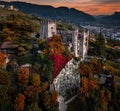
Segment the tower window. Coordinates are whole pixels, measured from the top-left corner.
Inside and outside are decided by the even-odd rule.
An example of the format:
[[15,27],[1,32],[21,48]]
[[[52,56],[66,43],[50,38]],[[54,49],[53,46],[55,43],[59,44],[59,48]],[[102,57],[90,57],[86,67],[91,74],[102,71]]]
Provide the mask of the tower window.
[[87,46],[87,42],[86,41],[85,46]]
[[77,31],[76,34],[77,35],[78,35]]
[[52,35],[55,35],[55,32],[52,32]]

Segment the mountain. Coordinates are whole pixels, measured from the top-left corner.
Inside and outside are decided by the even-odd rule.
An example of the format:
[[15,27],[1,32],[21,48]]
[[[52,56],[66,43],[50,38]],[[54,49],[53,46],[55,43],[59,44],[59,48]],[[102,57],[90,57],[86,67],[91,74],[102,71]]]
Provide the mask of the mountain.
[[97,20],[99,20],[103,18],[104,17],[109,16],[107,15],[94,15],[94,18]]
[[103,17],[102,17],[100,21],[102,22],[111,23],[120,23],[120,12],[116,12],[112,15],[107,16]]
[[17,2],[8,2],[0,1],[0,4],[4,4],[6,6],[12,5],[19,9],[20,10],[26,13],[35,15],[41,17],[46,18],[50,18],[56,20],[64,20],[71,21],[77,23],[82,22],[95,21],[95,18],[92,16],[88,14],[73,8],[62,7],[55,8],[51,6],[47,5],[49,6],[45,5],[38,5],[29,3],[21,2],[15,1]]

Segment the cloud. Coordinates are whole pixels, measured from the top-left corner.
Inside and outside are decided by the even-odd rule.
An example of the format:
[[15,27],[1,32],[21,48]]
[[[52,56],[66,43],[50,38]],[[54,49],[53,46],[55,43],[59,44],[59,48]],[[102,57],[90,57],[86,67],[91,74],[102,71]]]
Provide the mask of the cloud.
[[116,3],[120,3],[120,0],[95,0],[97,1],[91,0],[91,2],[96,3],[100,4],[98,3],[102,4],[106,3],[104,4],[110,3],[108,4]]
[[64,6],[71,8],[75,8],[82,11],[86,12],[90,14],[96,15],[103,14],[101,15],[106,14],[111,14],[115,12],[116,11],[120,11],[120,0],[3,0],[6,1],[19,1],[28,2],[41,5],[51,5],[55,7]]

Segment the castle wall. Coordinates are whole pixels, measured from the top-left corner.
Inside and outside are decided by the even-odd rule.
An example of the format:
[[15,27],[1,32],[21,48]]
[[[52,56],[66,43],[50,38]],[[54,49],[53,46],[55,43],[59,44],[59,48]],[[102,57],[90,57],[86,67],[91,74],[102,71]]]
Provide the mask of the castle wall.
[[73,31],[72,34],[72,40],[73,46],[73,50],[75,57],[76,57],[80,56],[78,54],[78,29],[77,29]]
[[88,43],[89,35],[89,31],[85,31],[84,30],[83,35],[84,36],[80,37],[79,44],[79,54],[81,58],[82,56],[83,61],[86,55],[87,55],[88,49]]
[[64,69],[62,69],[62,70],[59,74],[54,80],[53,83],[55,87],[55,90],[58,91],[59,95],[63,97],[65,102],[66,101],[68,100],[77,94],[78,91],[80,86],[80,76],[78,68],[78,63],[73,60],[75,59],[73,59],[69,61],[66,65]]
[[56,24],[54,22],[50,21],[46,20],[48,21],[42,21],[40,25],[40,37],[44,39],[50,38],[51,37],[57,33],[56,28]]
[[40,25],[40,37],[44,39],[48,36],[48,32],[47,34],[48,30],[48,24],[44,22],[43,21]]

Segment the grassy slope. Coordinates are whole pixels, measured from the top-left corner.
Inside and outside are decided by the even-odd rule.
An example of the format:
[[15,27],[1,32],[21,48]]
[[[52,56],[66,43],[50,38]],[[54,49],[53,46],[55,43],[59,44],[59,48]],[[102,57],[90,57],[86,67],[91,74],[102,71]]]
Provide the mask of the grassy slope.
[[19,11],[14,11],[1,8],[0,9],[0,16],[9,16],[11,14],[20,14],[24,16],[25,15],[27,15]]

